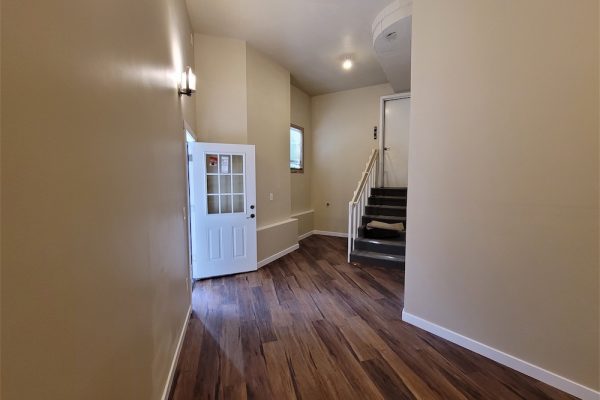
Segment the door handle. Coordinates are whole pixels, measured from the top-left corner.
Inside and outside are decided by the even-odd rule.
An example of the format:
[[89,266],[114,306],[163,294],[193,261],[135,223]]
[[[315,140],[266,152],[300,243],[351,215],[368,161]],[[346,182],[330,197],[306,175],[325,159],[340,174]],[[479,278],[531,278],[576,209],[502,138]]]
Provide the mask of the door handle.
[[255,218],[255,214],[251,214],[248,218],[247,216],[247,219],[251,219]]

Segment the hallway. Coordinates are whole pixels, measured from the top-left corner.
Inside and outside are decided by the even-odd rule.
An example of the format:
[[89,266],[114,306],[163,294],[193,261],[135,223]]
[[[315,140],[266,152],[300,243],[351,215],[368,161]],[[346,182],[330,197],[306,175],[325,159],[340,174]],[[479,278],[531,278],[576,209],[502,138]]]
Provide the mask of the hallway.
[[193,292],[193,313],[184,343],[170,396],[171,400],[212,399],[383,399],[573,399],[560,391],[405,323],[401,321],[404,287],[404,270],[351,266],[346,261],[346,239],[312,235],[301,242],[300,249],[262,268],[258,272],[197,282]]

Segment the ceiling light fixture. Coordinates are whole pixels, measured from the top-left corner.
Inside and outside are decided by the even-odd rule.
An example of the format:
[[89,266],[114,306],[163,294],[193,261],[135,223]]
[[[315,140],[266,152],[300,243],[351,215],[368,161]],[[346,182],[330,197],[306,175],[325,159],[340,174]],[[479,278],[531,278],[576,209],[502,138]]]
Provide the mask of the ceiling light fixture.
[[343,61],[342,66],[342,67],[344,70],[348,70],[352,69],[353,65],[353,61],[349,58],[347,58]]

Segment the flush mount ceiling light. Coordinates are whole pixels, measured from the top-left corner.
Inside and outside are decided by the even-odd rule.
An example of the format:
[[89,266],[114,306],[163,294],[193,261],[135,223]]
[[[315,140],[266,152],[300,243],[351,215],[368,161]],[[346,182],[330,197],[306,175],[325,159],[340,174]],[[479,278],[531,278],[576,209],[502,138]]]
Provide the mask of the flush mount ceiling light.
[[187,66],[184,71],[181,75],[181,81],[179,87],[179,95],[184,95],[191,96],[196,90],[196,77],[191,68],[192,67]]
[[353,65],[353,62],[351,58],[346,58],[342,63],[342,67],[344,70],[348,70],[352,69]]

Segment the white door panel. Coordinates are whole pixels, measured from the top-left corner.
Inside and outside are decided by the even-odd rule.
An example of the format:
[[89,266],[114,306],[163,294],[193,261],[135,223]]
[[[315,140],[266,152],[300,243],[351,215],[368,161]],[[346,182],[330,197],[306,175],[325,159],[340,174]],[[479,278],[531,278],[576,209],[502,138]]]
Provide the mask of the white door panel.
[[255,149],[253,145],[214,144],[206,143],[190,143],[187,148],[191,157],[190,168],[194,179],[190,182],[193,216],[191,222],[193,278],[198,279],[257,270],[255,187]]
[[408,183],[408,156],[409,134],[410,110],[410,98],[398,98],[384,101],[384,186],[389,187],[407,187]]

